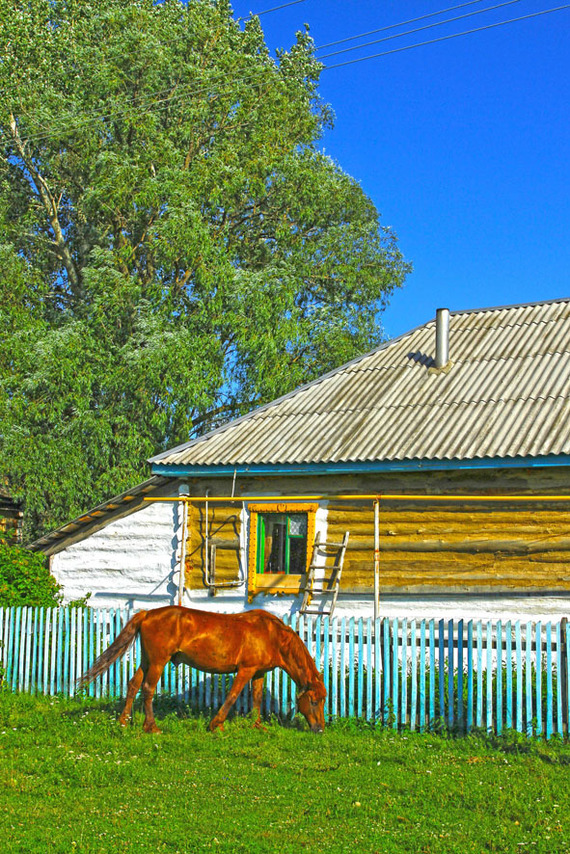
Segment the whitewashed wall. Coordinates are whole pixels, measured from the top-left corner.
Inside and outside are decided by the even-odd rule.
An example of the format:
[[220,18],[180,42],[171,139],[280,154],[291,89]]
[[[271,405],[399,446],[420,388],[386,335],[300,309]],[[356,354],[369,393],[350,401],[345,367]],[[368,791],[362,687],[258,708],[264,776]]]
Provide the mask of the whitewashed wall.
[[91,594],[89,604],[94,607],[130,607],[137,609],[172,604],[176,601],[178,578],[176,562],[179,524],[177,503],[157,502],[148,505],[126,517],[111,522],[85,539],[66,548],[51,558],[51,572],[63,587],[66,602]]

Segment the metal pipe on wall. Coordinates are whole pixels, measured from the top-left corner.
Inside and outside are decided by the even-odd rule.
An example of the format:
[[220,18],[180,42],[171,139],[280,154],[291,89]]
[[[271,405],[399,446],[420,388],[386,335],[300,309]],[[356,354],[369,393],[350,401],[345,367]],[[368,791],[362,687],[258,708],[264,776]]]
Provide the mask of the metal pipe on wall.
[[181,501],[182,506],[181,510],[182,514],[182,532],[180,550],[179,582],[178,591],[178,604],[182,605],[183,596],[185,584],[185,563],[186,557],[187,525],[188,501]]
[[374,502],[374,619],[375,625],[379,615],[379,593],[380,551],[379,515],[379,506],[380,502],[376,499]]

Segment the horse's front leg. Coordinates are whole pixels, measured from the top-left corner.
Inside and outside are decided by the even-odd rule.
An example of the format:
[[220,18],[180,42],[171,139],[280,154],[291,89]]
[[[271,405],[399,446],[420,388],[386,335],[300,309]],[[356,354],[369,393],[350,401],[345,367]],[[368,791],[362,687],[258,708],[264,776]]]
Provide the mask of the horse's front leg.
[[231,687],[225,701],[209,725],[210,732],[217,728],[222,726],[230,710],[248,681],[252,679],[256,672],[256,668],[243,668],[238,670],[235,676]]
[[263,694],[264,675],[263,675],[252,680],[252,708],[254,720],[254,727],[263,730],[267,729],[261,724],[261,706]]

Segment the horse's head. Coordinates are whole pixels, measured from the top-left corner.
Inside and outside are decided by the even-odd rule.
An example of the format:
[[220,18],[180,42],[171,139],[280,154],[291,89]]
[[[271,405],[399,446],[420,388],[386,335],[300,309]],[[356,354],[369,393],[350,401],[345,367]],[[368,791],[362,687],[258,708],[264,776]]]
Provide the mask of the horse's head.
[[324,710],[324,703],[327,693],[323,682],[319,681],[308,685],[297,697],[298,709],[306,719],[312,731],[316,733],[322,733],[325,727]]

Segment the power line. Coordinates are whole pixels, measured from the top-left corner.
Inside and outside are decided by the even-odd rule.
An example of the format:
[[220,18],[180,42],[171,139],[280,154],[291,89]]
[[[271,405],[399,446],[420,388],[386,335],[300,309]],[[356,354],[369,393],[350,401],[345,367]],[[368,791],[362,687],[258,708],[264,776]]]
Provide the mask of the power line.
[[457,37],[490,29],[520,21],[552,13],[570,8],[570,4],[566,4],[561,6],[515,18],[491,24],[481,27],[444,36],[418,43],[397,48],[360,58],[351,60],[333,65],[325,65],[323,70],[329,70],[389,55],[419,47],[449,40]]
[[413,23],[432,17],[482,2],[484,0],[469,0],[469,2],[462,3],[457,5],[448,7],[444,9],[400,22],[395,24],[385,26],[353,36],[341,39],[337,41],[326,43],[315,48],[318,51],[357,39],[362,38],[395,28]]
[[291,2],[288,2],[275,7],[270,8],[259,12],[253,13],[250,12],[250,18],[255,17],[259,17],[265,14],[271,13],[307,1],[305,0],[291,0]]
[[[182,97],[205,95],[223,95],[225,90],[220,86],[204,86],[193,89],[184,87],[177,92],[172,92],[172,88],[149,94],[143,101],[106,113],[94,112],[73,125],[68,118],[42,132],[26,135],[25,142],[40,142],[71,131],[80,131],[94,122],[116,119],[149,110],[174,101]],[[482,31],[500,26],[570,8],[570,3],[561,6],[472,29],[401,47],[333,65],[323,65],[323,70],[329,70],[409,50],[418,47],[449,40],[456,37]],[[260,81],[256,74],[236,80],[245,85],[256,83],[261,86],[267,81]],[[518,0],[509,0],[509,2],[518,2]],[[296,3],[304,0],[295,0]]]
[[391,35],[358,45],[342,49],[319,57],[320,60],[348,52],[361,49],[368,46],[391,40],[437,27],[466,18],[488,12],[506,6],[521,2],[521,0],[504,0],[506,1],[495,5],[473,11],[437,22],[432,23],[427,25]]

